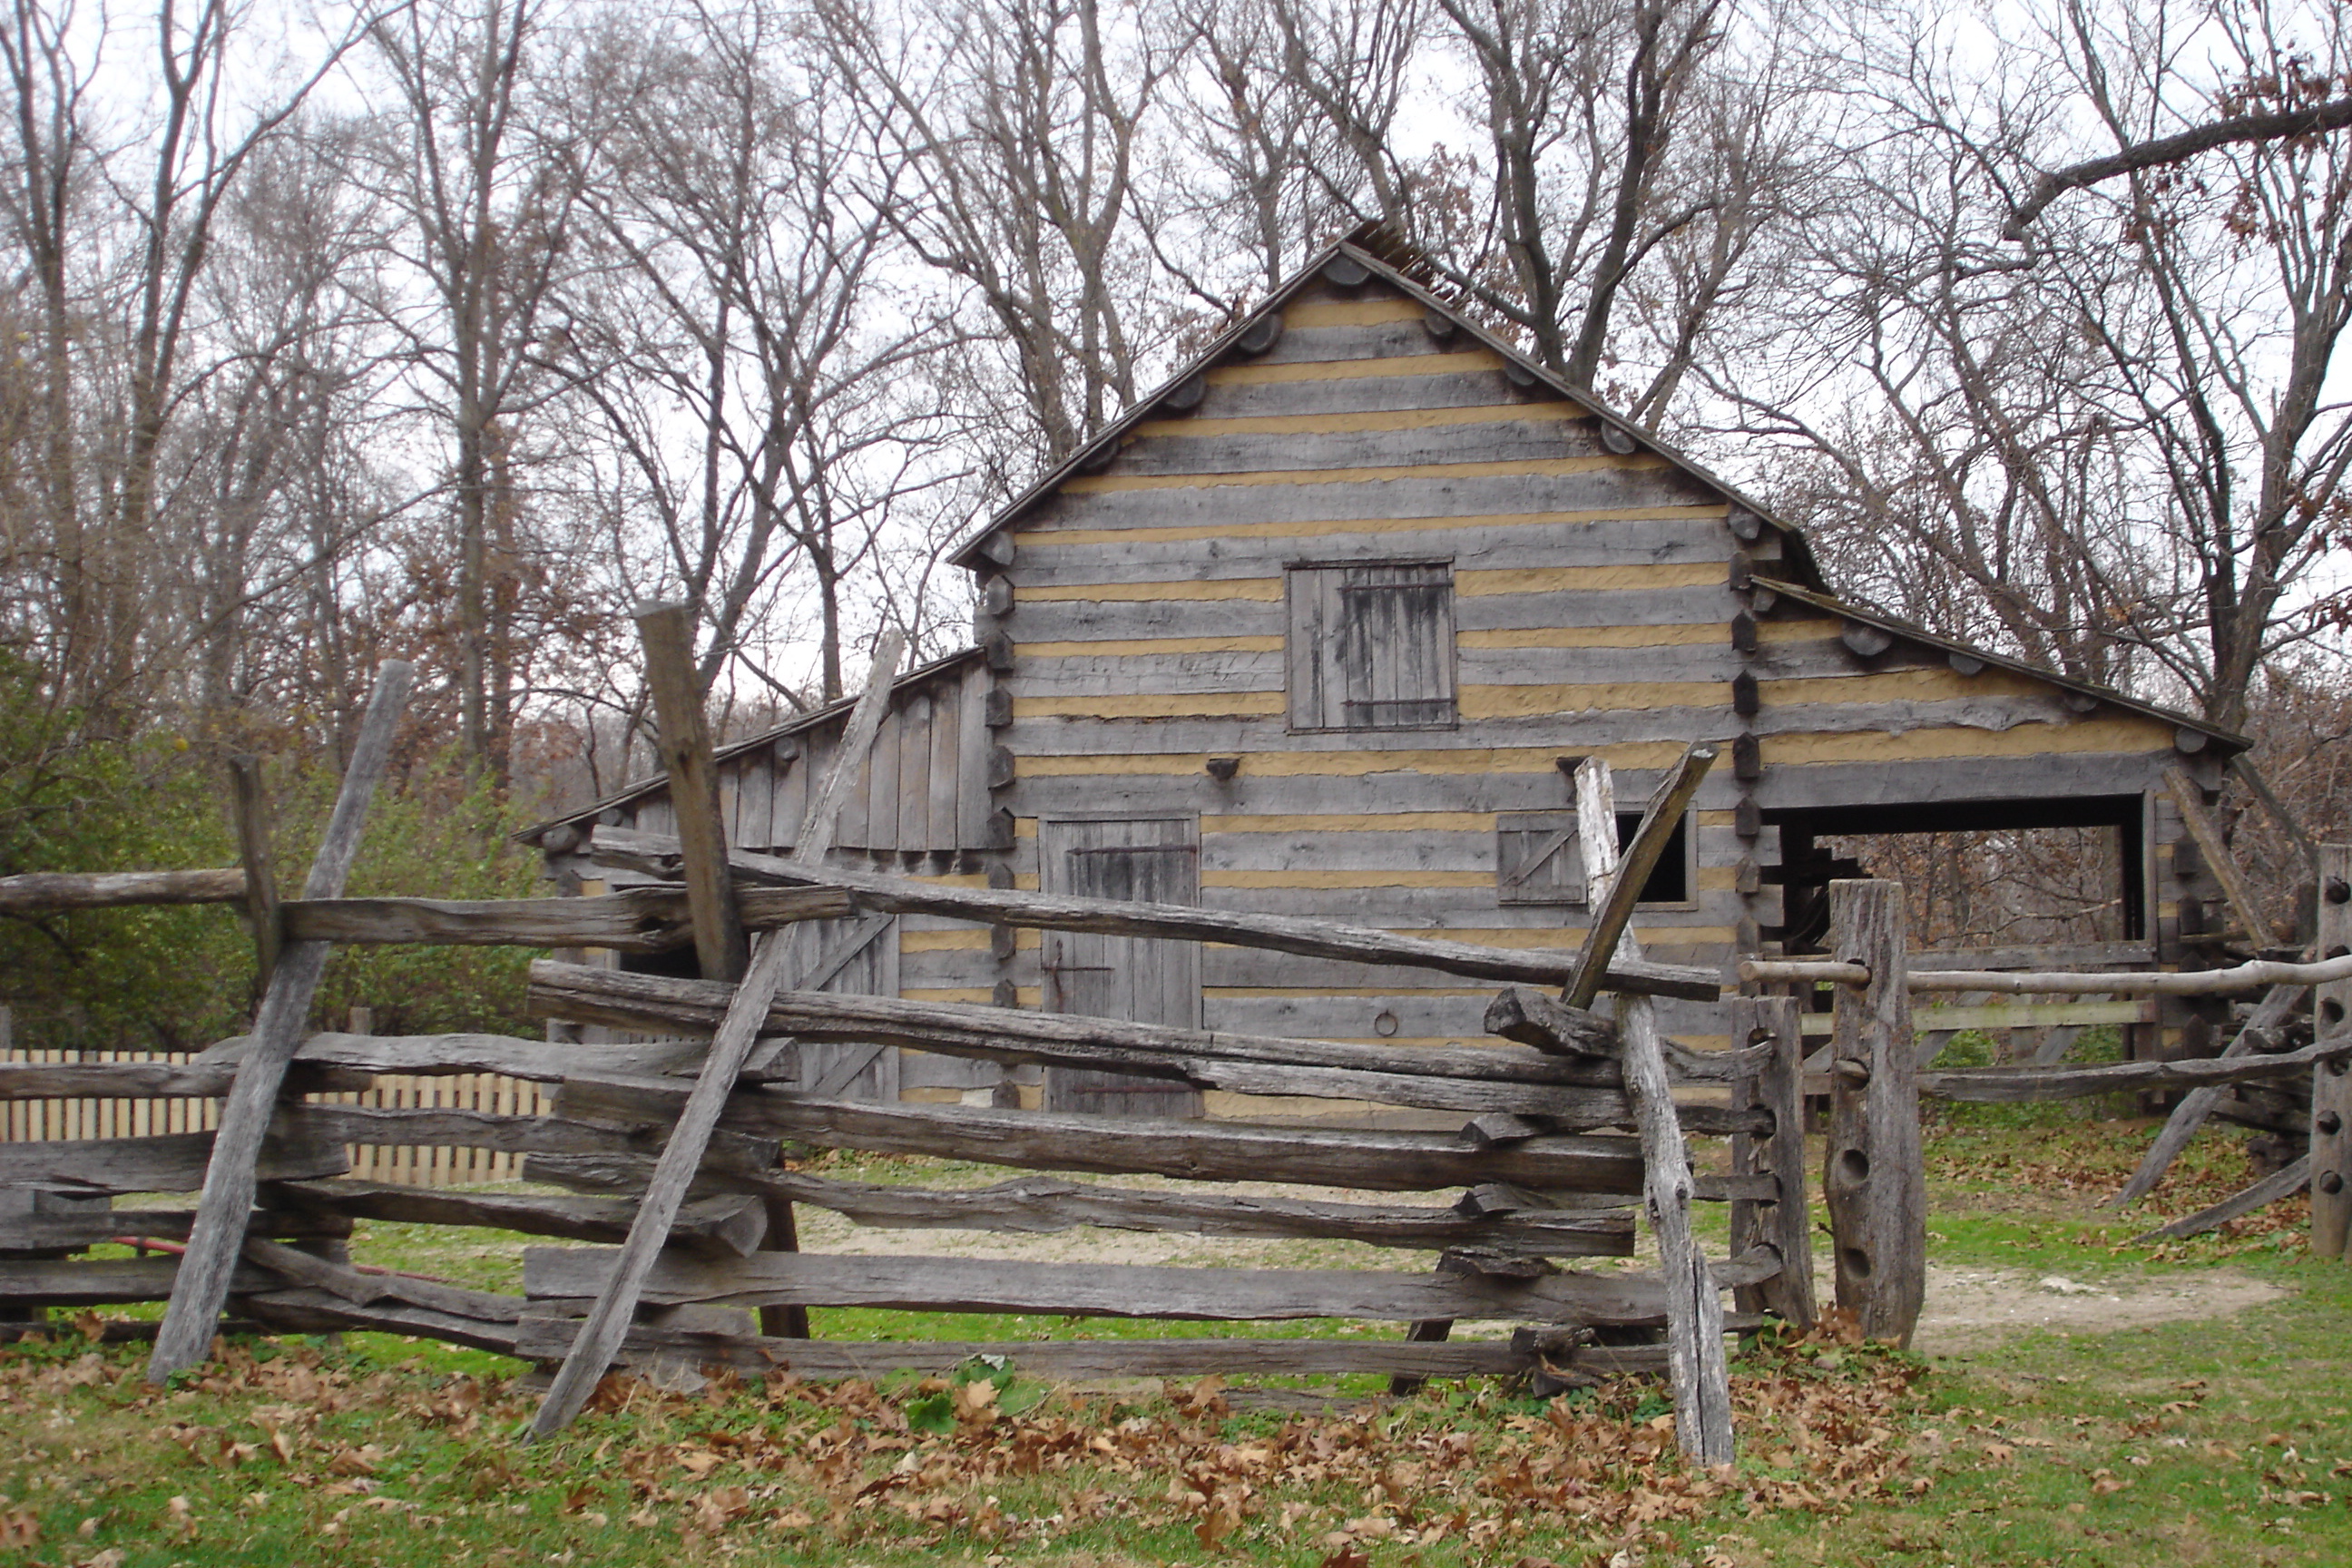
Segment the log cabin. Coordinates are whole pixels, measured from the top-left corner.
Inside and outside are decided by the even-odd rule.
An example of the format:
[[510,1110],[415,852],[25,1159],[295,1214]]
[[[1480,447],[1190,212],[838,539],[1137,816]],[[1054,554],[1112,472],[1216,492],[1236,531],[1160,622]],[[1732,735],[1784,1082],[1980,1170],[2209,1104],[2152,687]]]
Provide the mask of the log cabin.
[[[1585,912],[1570,772],[1589,754],[1609,759],[1628,816],[1688,742],[1717,741],[1725,752],[1644,893],[1635,929],[1650,957],[1726,968],[1741,956],[1815,952],[1830,878],[1864,874],[1822,842],[1842,835],[2087,826],[2111,834],[2116,940],[2091,948],[1969,953],[1969,966],[2148,967],[2202,958],[2221,889],[2189,846],[2169,782],[2181,770],[2206,795],[2245,740],[2192,717],[1936,636],[1838,597],[1797,528],[1469,320],[1413,256],[1363,230],[1325,251],[1183,369],[976,531],[952,557],[978,578],[974,646],[903,676],[837,837],[837,856],[871,868],[994,886],[1307,915],[1510,947],[1575,949]],[[1477,1040],[1491,987],[1244,949],[999,929],[908,916],[879,928],[827,984],[844,989],[1256,1033],[1406,1044]],[[832,1094],[1166,1116],[1240,1111],[1184,1087],[837,1047],[804,1070]],[[731,844],[782,854],[845,723],[844,701],[719,751],[723,811]],[[578,852],[596,823],[667,833],[675,820],[657,778],[529,830],[567,888],[617,884]],[[2125,1025],[2133,1055],[2196,1048],[2194,1014],[2110,1002],[2066,1015]],[[1667,1026],[1694,1043],[1722,1042],[1718,1008],[1665,1003]],[[812,962],[842,932],[800,929]]]

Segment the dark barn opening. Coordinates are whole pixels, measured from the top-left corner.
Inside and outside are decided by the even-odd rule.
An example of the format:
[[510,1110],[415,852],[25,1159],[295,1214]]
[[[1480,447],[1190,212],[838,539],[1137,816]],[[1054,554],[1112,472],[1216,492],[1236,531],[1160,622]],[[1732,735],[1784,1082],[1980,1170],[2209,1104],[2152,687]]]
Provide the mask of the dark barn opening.
[[1780,865],[1763,873],[1783,888],[1783,921],[1777,935],[1789,954],[1821,952],[1828,926],[1828,883],[1837,879],[1879,876],[1900,879],[1910,891],[1911,941],[1925,950],[2052,945],[2145,941],[2148,932],[2143,798],[2138,794],[2055,799],[1927,803],[1765,812],[1764,820],[1781,830]]

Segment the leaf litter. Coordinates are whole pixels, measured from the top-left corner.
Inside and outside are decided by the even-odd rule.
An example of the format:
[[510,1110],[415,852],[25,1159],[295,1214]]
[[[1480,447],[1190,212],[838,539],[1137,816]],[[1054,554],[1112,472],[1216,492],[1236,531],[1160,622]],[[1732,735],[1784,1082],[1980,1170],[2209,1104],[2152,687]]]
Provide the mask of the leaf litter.
[[[1764,1334],[1735,1363],[1732,1389],[1742,1464],[1735,1474],[1686,1467],[1677,1454],[1670,1404],[1658,1379],[1624,1378],[1542,1401],[1497,1384],[1300,1414],[1242,1409],[1219,1378],[1164,1385],[1160,1396],[1045,1386],[1001,1363],[902,1382],[810,1383],[782,1370],[757,1383],[721,1373],[698,1393],[682,1394],[618,1373],[604,1379],[584,1420],[561,1441],[520,1448],[514,1439],[537,1397],[509,1379],[436,1376],[415,1363],[375,1371],[298,1345],[222,1345],[214,1363],[175,1393],[145,1388],[134,1350],[58,1347],[0,1354],[0,1402],[22,1411],[72,1394],[142,1413],[165,1447],[173,1502],[152,1525],[184,1542],[210,1535],[217,1514],[265,1482],[318,1499],[310,1529],[328,1540],[396,1519],[432,1525],[543,1490],[559,1516],[606,1530],[672,1531],[687,1547],[727,1554],[750,1543],[969,1545],[999,1554],[1088,1529],[1109,1540],[1187,1531],[1202,1551],[1222,1556],[1277,1545],[1353,1568],[1372,1552],[1448,1544],[1503,1563],[1548,1563],[1521,1551],[1581,1539],[1602,1563],[1679,1526],[1790,1511],[1836,1516],[1865,1501],[1925,1492],[1936,1467],[1908,1435],[1925,1403],[1923,1363],[1863,1342],[1846,1321],[1808,1335]],[[0,1543],[39,1540],[41,1515],[0,1497]],[[229,1470],[214,1491],[170,1476]]]

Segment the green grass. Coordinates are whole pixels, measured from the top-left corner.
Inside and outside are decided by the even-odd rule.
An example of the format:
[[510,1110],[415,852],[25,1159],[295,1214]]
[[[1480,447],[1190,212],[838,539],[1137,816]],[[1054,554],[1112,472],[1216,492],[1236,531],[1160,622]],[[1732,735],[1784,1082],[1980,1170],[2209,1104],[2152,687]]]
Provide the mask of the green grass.
[[[160,1568],[177,1563],[803,1563],[817,1565],[1194,1563],[1217,1558],[1282,1564],[1697,1563],[2316,1563],[2352,1559],[2352,1267],[2307,1256],[2294,1204],[2210,1237],[2150,1249],[2129,1237],[2250,1179],[2230,1137],[2201,1138],[2152,1213],[2119,1218],[2094,1205],[2137,1161],[2149,1127],[2027,1120],[1941,1124],[1930,1136],[1932,1260],[1936,1266],[2130,1286],[2236,1271],[2285,1293],[2235,1318],[2157,1322],[2086,1334],[2023,1330],[1957,1354],[1913,1357],[1831,1342],[1761,1342],[1735,1366],[1743,1465],[1727,1487],[1684,1471],[1673,1456],[1662,1389],[1636,1379],[1542,1405],[1497,1387],[1440,1387],[1396,1405],[1300,1415],[1247,1408],[1212,1387],[1057,1390],[1012,1373],[885,1384],[735,1386],[688,1398],[628,1386],[552,1443],[514,1440],[532,1405],[500,1358],[372,1335],[254,1343],[170,1392],[142,1385],[140,1350],[60,1340],[0,1352],[0,1562]],[[509,1289],[513,1237],[368,1225],[362,1257]],[[1114,1321],[821,1313],[820,1332],[1004,1339],[1163,1331]]]

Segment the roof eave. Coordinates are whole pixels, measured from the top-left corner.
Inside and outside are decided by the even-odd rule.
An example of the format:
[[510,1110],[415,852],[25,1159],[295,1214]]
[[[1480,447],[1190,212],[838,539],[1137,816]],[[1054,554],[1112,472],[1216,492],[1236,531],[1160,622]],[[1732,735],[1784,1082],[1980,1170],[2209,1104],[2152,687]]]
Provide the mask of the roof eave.
[[[617,790],[572,812],[541,821],[509,836],[510,841],[535,845],[550,829],[593,823],[603,812],[625,805],[668,784],[667,774],[657,773],[630,782]],[[713,763],[724,763],[845,714],[856,706],[856,697],[845,697],[803,713],[777,726],[713,750]],[[981,656],[978,646],[963,648],[906,672],[891,683],[892,697],[964,661]]]
[[1385,267],[1342,238],[1324,247],[1256,308],[1235,319],[1208,347],[1080,446],[949,552],[947,559],[953,564],[978,571],[985,563],[977,554],[983,541],[1009,526],[1068,479],[1083,472],[1093,458],[1118,443],[1134,426],[1150,416],[1164,398],[1190,378],[1213,365],[1257,321],[1282,308],[1314,279],[1332,258],[1347,250],[1388,272]]
[[1826,591],[1826,583],[1802,533],[1691,457],[1603,403],[1590,388],[1578,387],[1464,314],[1460,308],[1371,250],[1343,237],[1317,253],[1259,306],[1234,321],[1210,346],[1046,473],[948,554],[951,563],[975,570],[985,568],[979,548],[987,538],[1019,521],[1022,516],[1152,414],[1163,398],[1187,380],[1213,366],[1255,321],[1285,306],[1316,279],[1331,259],[1344,254],[1429,310],[1439,311],[1482,345],[1533,377],[1545,389],[1579,406],[1663,456],[1779,533],[1804,579]]
[[2193,715],[2134,698],[2109,688],[2057,673],[2024,661],[1935,634],[1895,616],[1857,606],[1831,593],[1788,584],[1776,579],[1769,583],[1774,590],[1819,609],[1869,626],[1923,646],[1983,661],[1987,665],[2094,698],[2116,707],[2162,722],[2196,731],[2226,748],[2242,752],[2252,748],[2252,739]]

